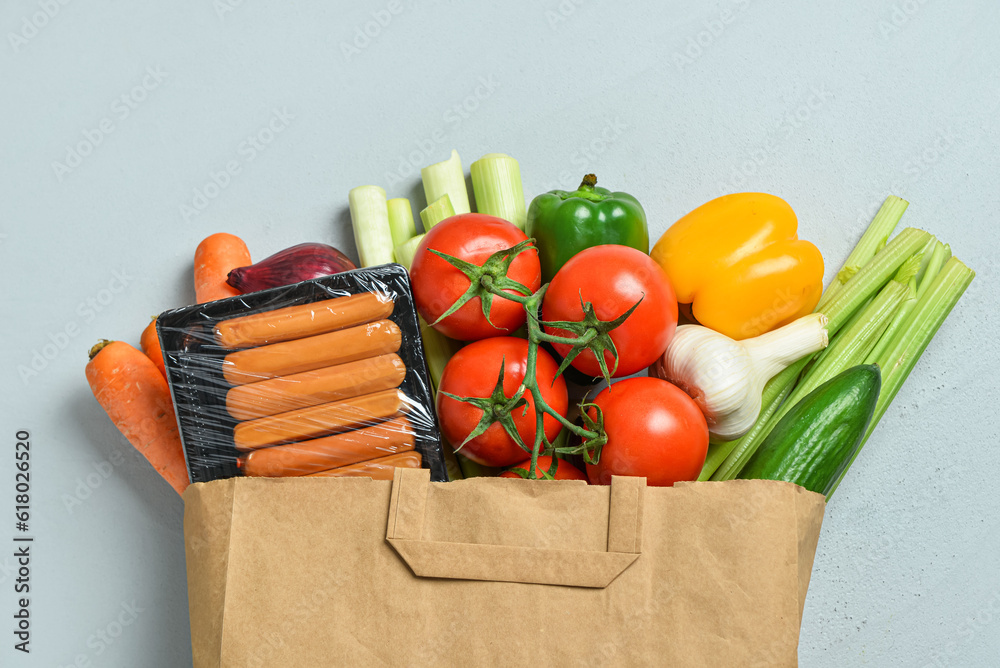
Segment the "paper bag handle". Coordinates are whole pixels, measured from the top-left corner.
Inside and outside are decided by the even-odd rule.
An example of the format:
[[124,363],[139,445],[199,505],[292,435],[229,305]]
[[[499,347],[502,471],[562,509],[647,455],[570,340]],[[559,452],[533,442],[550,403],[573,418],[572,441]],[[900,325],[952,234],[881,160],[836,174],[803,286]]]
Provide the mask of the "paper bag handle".
[[394,476],[389,509],[387,540],[417,577],[530,583],[596,588],[605,588],[638,558],[641,551],[642,522],[645,478],[614,477],[611,483],[607,551],[582,551],[516,546],[422,541],[424,515],[429,484],[429,469],[396,468]]

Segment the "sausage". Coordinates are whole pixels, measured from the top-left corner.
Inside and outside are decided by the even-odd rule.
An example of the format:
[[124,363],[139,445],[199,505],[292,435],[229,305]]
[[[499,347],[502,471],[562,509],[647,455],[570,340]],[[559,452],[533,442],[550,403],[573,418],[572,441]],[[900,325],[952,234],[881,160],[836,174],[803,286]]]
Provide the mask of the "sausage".
[[226,404],[229,415],[238,420],[250,420],[265,416],[358,396],[399,386],[405,378],[406,366],[400,357],[394,353],[238,386],[228,390],[226,397]]
[[237,450],[248,451],[272,445],[315,438],[372,424],[397,415],[405,409],[407,402],[402,392],[397,389],[390,389],[337,402],[333,402],[238,423],[234,429],[234,443]]
[[415,449],[415,434],[413,426],[406,417],[400,417],[374,426],[316,439],[255,450],[238,458],[238,464],[246,476],[266,476],[270,477],[299,476],[314,473]]
[[393,313],[394,303],[389,296],[367,292],[317,302],[287,307],[261,313],[224,320],[217,324],[215,333],[217,342],[225,348],[243,348],[297,339],[355,326],[389,317]]
[[316,473],[309,474],[305,477],[370,477],[376,480],[393,480],[395,468],[420,468],[422,464],[422,457],[420,453],[415,451],[410,451],[363,462]]
[[237,385],[301,372],[398,351],[401,345],[401,333],[399,327],[390,320],[381,320],[376,322],[309,337],[239,351],[228,354],[223,361],[223,375],[230,384]]

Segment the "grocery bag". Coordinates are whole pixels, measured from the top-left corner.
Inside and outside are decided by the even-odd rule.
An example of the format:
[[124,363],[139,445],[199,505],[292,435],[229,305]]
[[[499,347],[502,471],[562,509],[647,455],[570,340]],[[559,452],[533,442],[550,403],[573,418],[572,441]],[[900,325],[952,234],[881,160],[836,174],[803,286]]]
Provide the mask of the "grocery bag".
[[822,496],[789,483],[758,480],[680,483],[671,488],[647,487],[643,478],[616,477],[610,486],[590,486],[583,482],[485,478],[432,484],[428,469],[396,469],[393,481],[362,478],[263,479],[235,478],[191,485],[185,494],[185,534],[194,668],[365,666],[796,666],[799,627],[825,504]]

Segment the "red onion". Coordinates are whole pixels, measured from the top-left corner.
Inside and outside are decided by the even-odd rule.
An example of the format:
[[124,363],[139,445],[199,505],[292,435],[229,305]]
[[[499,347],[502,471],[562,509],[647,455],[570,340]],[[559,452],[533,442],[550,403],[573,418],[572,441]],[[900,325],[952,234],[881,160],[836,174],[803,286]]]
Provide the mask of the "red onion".
[[245,293],[293,284],[302,281],[355,269],[354,263],[340,251],[329,245],[317,243],[304,243],[283,250],[263,260],[251,265],[234,269],[228,274],[227,283],[241,293]]

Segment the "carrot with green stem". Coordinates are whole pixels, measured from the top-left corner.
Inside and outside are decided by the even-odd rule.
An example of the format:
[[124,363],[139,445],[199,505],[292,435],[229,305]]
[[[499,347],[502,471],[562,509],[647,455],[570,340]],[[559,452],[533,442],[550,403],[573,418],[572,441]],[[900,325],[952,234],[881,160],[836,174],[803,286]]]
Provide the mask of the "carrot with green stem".
[[155,325],[157,317],[153,317],[141,334],[140,342],[142,350],[150,360],[154,363],[161,373],[166,378],[165,364],[162,350]]
[[203,240],[196,249],[194,261],[194,280],[197,304],[239,295],[241,293],[227,283],[228,274],[234,269],[252,264],[250,254],[244,242],[237,236],[226,233],[216,233]]
[[103,340],[90,349],[90,360],[86,367],[86,377],[95,397],[116,426],[126,438],[180,495],[189,484],[183,449],[171,398],[166,380],[149,357],[125,342]]

